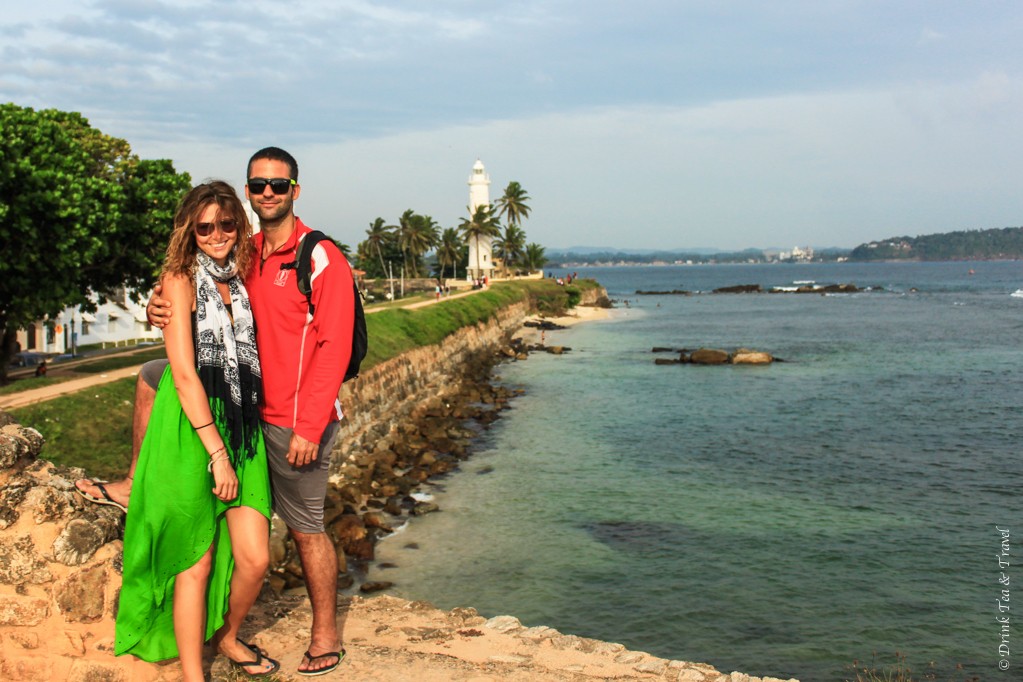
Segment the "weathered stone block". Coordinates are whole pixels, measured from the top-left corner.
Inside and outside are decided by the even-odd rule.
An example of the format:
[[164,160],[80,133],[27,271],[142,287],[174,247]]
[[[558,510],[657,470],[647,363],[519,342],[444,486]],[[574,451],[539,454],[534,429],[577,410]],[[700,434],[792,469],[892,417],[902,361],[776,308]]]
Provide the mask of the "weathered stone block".
[[68,622],[92,623],[102,620],[105,600],[107,576],[103,566],[97,565],[71,574],[55,588],[55,600],[60,611]]
[[83,519],[77,518],[70,521],[55,540],[52,547],[55,560],[67,566],[78,566],[89,560],[101,546],[107,542],[102,528]]
[[30,627],[38,625],[49,616],[49,607],[46,599],[16,595],[0,595],[0,626],[8,625],[9,626]]
[[32,539],[28,536],[23,536],[17,537],[0,537],[0,583],[14,585],[26,583],[37,584],[43,583],[51,579],[51,574],[44,559],[36,552]]

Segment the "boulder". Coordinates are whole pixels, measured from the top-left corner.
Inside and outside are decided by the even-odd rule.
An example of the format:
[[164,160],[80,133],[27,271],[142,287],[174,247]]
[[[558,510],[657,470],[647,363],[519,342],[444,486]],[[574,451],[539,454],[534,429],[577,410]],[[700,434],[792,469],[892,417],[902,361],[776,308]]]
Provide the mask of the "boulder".
[[741,364],[758,365],[771,364],[774,359],[770,354],[765,352],[751,351],[738,351],[733,355],[731,360],[732,364]]
[[716,349],[701,348],[694,351],[689,355],[689,362],[702,365],[716,365],[725,364],[729,362],[730,355],[727,351]]
[[763,290],[760,284],[745,284],[741,285],[737,285],[718,288],[713,290],[713,293],[761,293]]

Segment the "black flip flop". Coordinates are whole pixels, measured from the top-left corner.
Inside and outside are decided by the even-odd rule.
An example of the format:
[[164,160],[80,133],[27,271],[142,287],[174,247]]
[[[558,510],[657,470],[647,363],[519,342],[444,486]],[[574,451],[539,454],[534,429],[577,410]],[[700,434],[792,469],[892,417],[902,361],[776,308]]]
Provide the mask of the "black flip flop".
[[128,509],[123,505],[115,501],[109,494],[103,484],[109,482],[89,479],[82,480],[89,480],[90,484],[99,489],[102,497],[98,497],[86,492],[76,485],[75,488],[81,496],[90,502],[101,505],[106,505],[116,507],[126,514]]
[[[275,660],[262,654],[254,647],[238,640],[238,641],[255,654],[255,660],[243,662],[234,660],[229,657],[225,656],[229,662],[247,676],[252,677],[260,677],[272,674],[280,669],[279,663]],[[264,661],[270,664],[270,668],[260,672],[250,672],[245,668],[255,666],[262,666]]]
[[346,656],[346,652],[343,648],[339,651],[326,653],[314,656],[308,651],[304,652],[304,657],[308,659],[308,663],[310,664],[319,659],[332,657],[336,657],[339,659],[333,664],[320,669],[307,671],[297,670],[297,674],[305,676],[317,676],[326,674],[338,668]]

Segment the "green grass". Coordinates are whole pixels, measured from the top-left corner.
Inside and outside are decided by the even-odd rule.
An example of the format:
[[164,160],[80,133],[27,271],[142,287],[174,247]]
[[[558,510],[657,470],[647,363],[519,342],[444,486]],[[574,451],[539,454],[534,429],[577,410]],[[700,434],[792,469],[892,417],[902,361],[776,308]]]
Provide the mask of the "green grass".
[[9,411],[21,424],[35,428],[44,436],[46,443],[40,456],[59,465],[84,467],[91,475],[103,478],[119,477],[126,472],[130,458],[131,420],[135,379],[127,378],[96,386],[63,397]]
[[162,344],[149,349],[128,355],[112,356],[98,359],[79,366],[74,369],[74,373],[85,374],[101,373],[144,363],[152,359],[166,358],[166,350]]
[[[21,424],[38,429],[46,441],[41,457],[59,465],[84,467],[91,475],[103,478],[117,478],[126,472],[130,457],[130,428],[135,378],[127,378],[33,405],[10,411]],[[363,371],[414,348],[440,343],[445,338],[463,328],[487,320],[512,303],[529,300],[532,308],[548,315],[557,315],[578,301],[581,289],[600,286],[595,282],[579,281],[571,287],[558,286],[548,279],[495,283],[486,291],[413,310],[393,308],[366,316],[369,341],[368,354],[362,365]],[[141,363],[154,357],[165,357],[164,348],[160,346],[127,356],[103,358],[76,368],[76,372],[101,372]],[[17,381],[25,388],[35,388],[52,379],[48,378]]]

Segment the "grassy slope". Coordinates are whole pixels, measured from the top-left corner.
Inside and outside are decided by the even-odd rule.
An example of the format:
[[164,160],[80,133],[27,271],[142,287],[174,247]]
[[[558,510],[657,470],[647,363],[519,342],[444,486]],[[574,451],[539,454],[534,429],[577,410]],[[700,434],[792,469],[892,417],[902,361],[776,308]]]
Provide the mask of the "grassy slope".
[[[127,469],[130,453],[130,424],[135,378],[129,378],[95,387],[67,396],[12,411],[20,423],[38,429],[46,440],[43,457],[57,464],[83,467],[92,475],[103,478],[119,477]],[[533,308],[543,313],[555,314],[578,302],[579,289],[599,286],[595,282],[581,281],[571,287],[559,287],[548,279],[508,283],[499,283],[476,295],[447,301],[415,310],[389,309],[367,316],[369,351],[362,368],[367,369],[413,348],[434,344],[462,328],[489,319],[499,310],[514,302],[530,299]],[[125,361],[125,365],[143,362],[149,358],[139,353]],[[156,357],[164,355],[161,348],[153,350]],[[113,369],[109,364],[104,364],[99,372]]]

